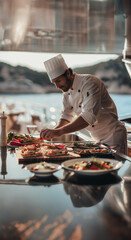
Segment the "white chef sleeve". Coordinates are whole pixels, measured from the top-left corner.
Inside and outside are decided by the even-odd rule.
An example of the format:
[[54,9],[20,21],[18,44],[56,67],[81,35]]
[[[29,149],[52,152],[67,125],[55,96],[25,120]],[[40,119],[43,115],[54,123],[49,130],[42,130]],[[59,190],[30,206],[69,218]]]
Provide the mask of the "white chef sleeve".
[[101,87],[99,82],[94,80],[97,78],[92,78],[89,83],[89,81],[88,80],[88,84],[85,80],[82,86],[82,97],[83,99],[82,104],[82,108],[81,117],[87,122],[91,125],[93,125],[96,121],[96,117],[99,112],[99,110],[101,107]]
[[71,122],[73,119],[75,115],[75,114],[72,107],[69,102],[68,99],[68,95],[69,94],[65,93],[63,95],[62,109],[61,113],[60,118],[63,119],[67,120]]

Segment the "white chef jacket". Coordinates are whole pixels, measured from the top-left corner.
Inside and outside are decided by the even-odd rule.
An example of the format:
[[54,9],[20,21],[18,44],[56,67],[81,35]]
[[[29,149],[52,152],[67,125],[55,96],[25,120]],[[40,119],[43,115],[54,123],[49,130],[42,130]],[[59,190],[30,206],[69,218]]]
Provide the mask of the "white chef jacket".
[[75,116],[81,116],[89,125],[87,128],[91,135],[96,141],[107,144],[110,146],[116,146],[116,149],[124,153],[127,153],[127,138],[126,129],[123,123],[118,120],[118,117],[116,107],[113,101],[109,95],[107,90],[104,84],[101,80],[94,76],[89,74],[75,74],[74,80],[72,88],[68,90],[68,92],[63,93],[63,107],[61,113],[61,119],[65,119],[71,122]]

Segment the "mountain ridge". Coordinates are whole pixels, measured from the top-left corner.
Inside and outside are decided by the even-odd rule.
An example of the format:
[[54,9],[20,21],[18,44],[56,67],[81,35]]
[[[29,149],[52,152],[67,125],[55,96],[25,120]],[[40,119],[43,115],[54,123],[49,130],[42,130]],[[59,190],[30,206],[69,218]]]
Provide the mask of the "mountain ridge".
[[[31,68],[20,66],[21,65],[13,66],[4,62],[0,62],[0,93],[43,93],[60,92],[60,90],[56,89],[54,85],[51,83],[49,78],[46,72],[42,72],[30,69]],[[79,74],[90,74],[94,75],[102,80],[105,84],[107,88],[110,93],[121,93],[130,94],[131,92],[131,80],[124,64],[122,61],[122,57],[121,56],[114,60],[110,60],[106,62],[101,62],[91,66],[88,66],[73,68],[73,71]]]

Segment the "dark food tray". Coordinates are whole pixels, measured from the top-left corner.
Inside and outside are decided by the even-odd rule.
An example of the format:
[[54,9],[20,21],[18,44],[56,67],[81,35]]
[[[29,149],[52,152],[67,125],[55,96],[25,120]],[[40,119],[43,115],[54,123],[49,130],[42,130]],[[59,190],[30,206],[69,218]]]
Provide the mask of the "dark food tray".
[[114,158],[115,160],[115,158],[112,153],[86,153],[84,154],[80,154],[81,158],[93,157],[106,158]]
[[[105,152],[91,152],[81,153],[78,151],[76,150],[84,150],[82,151],[87,150],[89,150],[89,148],[86,148],[82,149],[84,148],[80,148],[76,147],[78,148],[74,148],[74,153],[79,154],[81,158],[93,157],[108,158],[115,158],[113,154],[110,149],[106,149],[108,150]],[[97,148],[99,147],[95,148],[90,148],[90,150],[95,149],[95,150],[99,149],[103,149],[101,148]]]
[[54,154],[54,157],[44,156],[38,156],[34,157],[30,156],[28,158],[24,158],[21,154],[21,150],[20,148],[16,148],[15,150],[16,156],[18,160],[18,163],[21,164],[26,164],[38,162],[44,161],[51,162],[57,162],[55,163],[64,162],[62,161],[73,159],[78,157],[79,159],[79,155],[72,152],[69,152],[65,155],[55,156]]

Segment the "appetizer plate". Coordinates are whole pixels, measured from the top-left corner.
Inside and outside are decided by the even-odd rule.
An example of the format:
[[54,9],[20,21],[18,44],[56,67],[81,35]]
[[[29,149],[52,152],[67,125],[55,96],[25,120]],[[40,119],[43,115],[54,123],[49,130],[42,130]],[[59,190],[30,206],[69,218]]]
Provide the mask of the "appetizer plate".
[[[61,166],[62,166],[63,169],[70,171],[72,171],[79,175],[89,175],[94,176],[106,174],[111,172],[119,170],[122,166],[123,165],[122,162],[116,160],[110,159],[108,159],[98,158],[99,161],[110,162],[112,165],[113,163],[113,168],[109,169],[93,170],[76,170],[71,168],[71,166],[75,164],[75,163],[79,163],[83,161],[83,157],[78,159],[74,159],[63,162]],[[85,158],[84,161],[87,161],[88,162],[93,160],[93,158]]]
[[52,164],[44,162],[42,162],[38,163],[30,164],[26,165],[25,169],[30,171],[30,172],[35,174],[35,176],[40,177],[48,177],[50,176],[55,172],[61,169],[61,165],[56,164],[52,163]]

